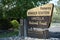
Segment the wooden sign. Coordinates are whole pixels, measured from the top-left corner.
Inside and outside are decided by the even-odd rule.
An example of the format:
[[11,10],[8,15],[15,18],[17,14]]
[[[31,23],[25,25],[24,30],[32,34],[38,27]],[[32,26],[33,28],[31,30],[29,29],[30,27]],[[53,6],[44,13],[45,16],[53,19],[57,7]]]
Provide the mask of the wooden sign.
[[[42,29],[51,27],[50,26],[50,25],[53,12],[53,9],[54,5],[52,4],[47,4],[45,5],[34,8],[28,10],[27,13],[27,36],[29,37],[42,38],[43,38],[43,33],[46,31],[42,31],[39,29],[43,28]],[[45,33],[47,36],[44,36],[48,38],[48,31]]]
[[53,4],[48,4],[34,8],[30,9],[27,11],[27,15],[28,23],[27,23],[29,27],[34,27],[45,28],[49,28],[50,26],[52,16],[53,10]]

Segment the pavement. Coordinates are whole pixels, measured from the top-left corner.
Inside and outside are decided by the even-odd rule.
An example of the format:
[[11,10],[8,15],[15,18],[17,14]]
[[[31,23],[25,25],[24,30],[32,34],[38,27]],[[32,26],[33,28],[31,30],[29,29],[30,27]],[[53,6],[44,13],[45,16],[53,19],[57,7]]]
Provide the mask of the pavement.
[[0,40],[60,40],[60,38],[54,38],[46,39],[42,39],[32,38],[28,38],[22,39],[19,37],[14,37],[16,38],[12,37],[7,37],[9,38],[0,38]]

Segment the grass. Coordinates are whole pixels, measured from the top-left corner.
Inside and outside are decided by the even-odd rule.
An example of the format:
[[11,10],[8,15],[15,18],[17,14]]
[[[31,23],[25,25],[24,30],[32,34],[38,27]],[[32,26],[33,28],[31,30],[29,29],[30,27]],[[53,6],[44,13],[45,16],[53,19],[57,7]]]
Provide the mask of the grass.
[[0,36],[0,38],[8,37],[17,36],[18,35],[18,31],[14,31],[14,32],[5,33],[1,33]]

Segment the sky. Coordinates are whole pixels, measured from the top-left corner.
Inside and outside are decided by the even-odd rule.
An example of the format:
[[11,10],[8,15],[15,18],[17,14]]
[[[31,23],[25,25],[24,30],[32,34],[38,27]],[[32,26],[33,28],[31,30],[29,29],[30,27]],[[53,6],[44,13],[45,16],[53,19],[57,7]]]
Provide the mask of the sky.
[[54,3],[52,4],[57,5],[57,1],[60,1],[58,0],[53,0],[48,3]]

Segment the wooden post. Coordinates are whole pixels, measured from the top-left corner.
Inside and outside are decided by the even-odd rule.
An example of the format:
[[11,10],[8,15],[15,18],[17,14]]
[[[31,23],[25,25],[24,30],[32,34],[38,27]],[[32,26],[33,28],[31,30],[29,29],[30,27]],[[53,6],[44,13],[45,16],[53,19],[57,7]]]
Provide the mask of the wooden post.
[[24,19],[20,19],[20,30],[21,38],[24,39]]

